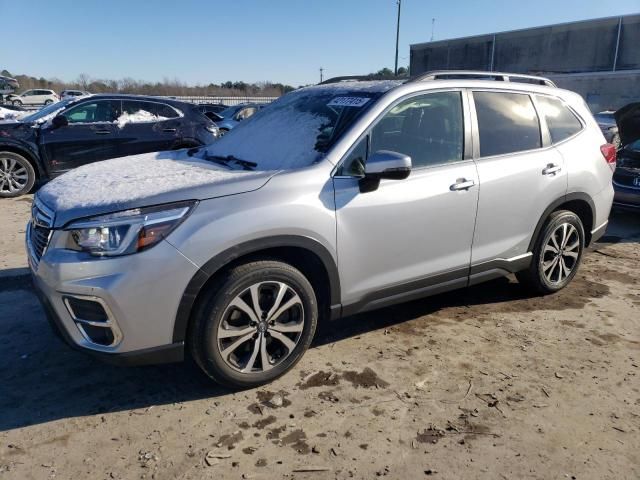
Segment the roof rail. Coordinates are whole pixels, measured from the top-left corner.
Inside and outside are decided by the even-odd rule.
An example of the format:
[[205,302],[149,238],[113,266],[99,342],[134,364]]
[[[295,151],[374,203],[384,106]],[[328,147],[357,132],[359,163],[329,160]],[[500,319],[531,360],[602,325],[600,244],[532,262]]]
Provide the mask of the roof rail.
[[332,77],[318,84],[321,85],[336,83],[358,81],[366,81],[389,80],[403,80],[407,77],[384,76],[380,76],[373,74],[366,75],[344,76]]
[[510,82],[517,82],[538,84],[552,87],[556,87],[555,83],[549,79],[544,77],[531,75],[512,73],[485,71],[451,70],[443,70],[441,71],[431,71],[411,78],[408,82],[416,82],[429,80],[446,79],[464,79],[487,80]]

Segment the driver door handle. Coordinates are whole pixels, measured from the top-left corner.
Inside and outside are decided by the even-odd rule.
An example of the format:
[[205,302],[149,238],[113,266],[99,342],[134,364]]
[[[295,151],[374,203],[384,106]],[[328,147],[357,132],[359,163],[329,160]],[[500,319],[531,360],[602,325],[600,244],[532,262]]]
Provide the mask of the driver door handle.
[[102,135],[111,134],[111,131],[109,130],[94,130],[94,133],[98,135]]
[[476,181],[472,180],[468,180],[464,178],[458,178],[454,184],[450,186],[450,190],[453,191],[467,190],[474,186]]
[[561,167],[557,164],[549,163],[542,171],[543,176],[544,175],[552,175],[557,173],[561,171]]

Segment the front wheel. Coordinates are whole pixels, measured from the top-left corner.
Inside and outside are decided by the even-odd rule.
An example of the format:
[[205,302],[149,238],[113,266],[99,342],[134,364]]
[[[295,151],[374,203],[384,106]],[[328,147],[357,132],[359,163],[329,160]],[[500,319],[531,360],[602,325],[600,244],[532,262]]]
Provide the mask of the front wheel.
[[13,100],[12,103],[13,106],[22,106],[22,101],[18,100]]
[[0,198],[16,197],[25,194],[29,193],[35,182],[36,178],[35,170],[29,161],[22,156],[12,152],[4,152],[0,151]]
[[290,370],[300,359],[311,343],[318,322],[318,306],[314,290],[305,276],[291,265],[278,261],[265,260],[252,262],[236,267],[217,279],[209,289],[210,297],[202,302],[196,313],[189,335],[189,345],[194,358],[207,375],[219,383],[234,388],[250,388],[270,382]]
[[565,210],[561,210],[552,213],[547,221],[538,238],[535,245],[531,264],[528,269],[517,273],[516,276],[519,282],[543,294],[553,293],[563,288],[570,283],[577,271],[582,257],[585,241],[585,237],[583,225],[580,219],[575,213]]

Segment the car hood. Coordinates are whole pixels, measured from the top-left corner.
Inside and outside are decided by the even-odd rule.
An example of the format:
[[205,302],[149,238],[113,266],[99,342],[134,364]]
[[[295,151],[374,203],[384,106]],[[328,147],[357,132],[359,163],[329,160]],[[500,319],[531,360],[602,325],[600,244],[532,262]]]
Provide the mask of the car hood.
[[640,102],[636,102],[625,106],[616,111],[614,115],[618,126],[618,131],[622,146],[627,145],[639,139],[640,139]]
[[185,200],[200,200],[254,191],[262,187],[277,172],[271,171],[237,171],[214,163],[189,156],[186,149],[124,157],[89,164],[70,171],[56,178],[40,189],[36,195],[37,200],[53,211],[55,228],[61,227],[73,220],[117,211]]

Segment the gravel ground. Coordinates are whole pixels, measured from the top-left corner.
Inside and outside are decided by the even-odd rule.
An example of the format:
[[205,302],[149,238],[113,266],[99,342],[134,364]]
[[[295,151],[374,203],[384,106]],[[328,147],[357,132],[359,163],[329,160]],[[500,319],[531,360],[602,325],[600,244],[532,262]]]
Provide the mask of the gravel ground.
[[214,385],[190,363],[146,368],[122,368],[105,365],[66,347],[51,333],[29,284],[22,242],[30,205],[26,199],[0,201],[0,255],[0,479],[88,478],[277,479],[392,478],[481,479],[640,479],[640,214],[615,212],[607,236],[587,252],[580,272],[570,286],[558,294],[542,298],[529,296],[513,279],[498,280],[472,288],[353,317],[328,325],[296,368],[283,378],[263,388],[232,393]]

